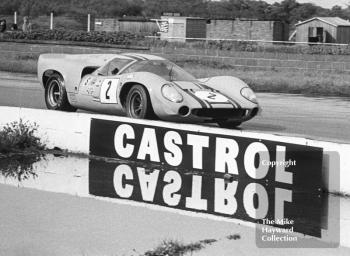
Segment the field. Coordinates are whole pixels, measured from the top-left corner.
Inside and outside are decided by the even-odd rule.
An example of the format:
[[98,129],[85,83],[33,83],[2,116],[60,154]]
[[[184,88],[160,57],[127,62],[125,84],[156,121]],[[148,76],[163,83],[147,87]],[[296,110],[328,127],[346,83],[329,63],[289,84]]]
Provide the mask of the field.
[[241,68],[222,68],[206,66],[200,64],[181,62],[177,64],[182,66],[197,77],[205,77],[225,75],[230,75],[238,77],[248,84],[257,92],[289,93],[296,94],[302,94],[312,96],[333,96],[350,97],[350,74],[338,73],[322,73],[318,71],[298,71],[283,69],[285,70],[256,70]]
[[[286,93],[300,94],[318,96],[331,96],[350,97],[350,74],[345,72],[322,72],[318,70],[272,69],[271,68],[264,70],[256,68],[240,67],[236,67],[215,62],[216,61],[202,61],[197,58],[190,58],[174,57],[173,54],[164,56],[174,60],[178,64],[197,77],[204,77],[224,75],[230,75],[239,77],[246,82],[257,92]],[[12,72],[36,73],[38,54],[27,53],[23,52],[19,52],[15,54],[0,54],[0,70]]]

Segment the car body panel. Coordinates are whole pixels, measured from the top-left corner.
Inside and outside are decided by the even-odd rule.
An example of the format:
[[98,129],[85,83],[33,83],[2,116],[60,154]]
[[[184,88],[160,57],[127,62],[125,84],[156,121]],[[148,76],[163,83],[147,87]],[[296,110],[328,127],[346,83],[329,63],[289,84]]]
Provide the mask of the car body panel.
[[[219,118],[240,121],[245,121],[255,116],[260,108],[258,103],[253,102],[243,97],[240,92],[244,88],[249,86],[237,78],[229,76],[221,76],[209,78],[171,81],[171,68],[168,79],[154,73],[145,71],[131,72],[125,71],[137,63],[143,61],[166,61],[163,57],[145,54],[128,53],[126,54],[79,54],[75,55],[61,54],[44,54],[39,57],[38,68],[38,77],[43,86],[45,86],[45,78],[52,72],[57,72],[62,75],[70,104],[77,108],[108,114],[125,115],[125,94],[134,84],[140,84],[147,89],[154,113],[161,119],[170,121],[189,122],[206,122],[215,121]],[[182,102],[173,102],[163,96],[162,87],[166,84],[172,86],[182,97]],[[119,61],[126,65],[117,68],[115,74],[111,71],[112,63]],[[180,108],[188,108],[188,112],[180,114]],[[232,112],[236,115],[223,114]]]

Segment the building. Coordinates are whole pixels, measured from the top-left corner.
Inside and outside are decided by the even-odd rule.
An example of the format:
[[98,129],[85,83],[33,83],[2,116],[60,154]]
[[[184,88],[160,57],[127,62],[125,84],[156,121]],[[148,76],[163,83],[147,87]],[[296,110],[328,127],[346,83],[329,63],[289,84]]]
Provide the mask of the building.
[[117,32],[122,31],[126,31],[134,33],[143,33],[156,34],[159,30],[159,29],[155,21],[150,20],[146,19],[124,18],[114,19],[116,18],[96,18],[95,21],[94,25],[95,31]]
[[287,41],[289,34],[289,28],[288,24],[278,21],[238,19],[214,19],[207,21],[207,38],[216,39],[226,39],[249,40],[254,40],[277,41]]
[[296,24],[296,42],[310,42],[329,43],[350,44],[350,22],[346,20],[342,19],[338,17],[315,17]]
[[187,40],[184,38],[206,38],[206,19],[194,17],[169,16],[162,16],[159,22],[168,25],[166,25],[167,29],[160,32],[161,39],[171,41],[185,42]]
[[203,18],[193,17],[185,17],[178,15],[162,15],[160,19],[153,19],[149,20],[145,19],[126,18],[116,19],[96,18],[94,23],[95,27],[95,31],[127,31],[137,33],[142,32],[152,34],[160,34],[160,38],[164,40],[180,42],[190,41],[194,39],[225,39],[248,40],[281,41],[288,41],[289,33],[289,25],[279,21],[231,19],[218,19],[208,20]]

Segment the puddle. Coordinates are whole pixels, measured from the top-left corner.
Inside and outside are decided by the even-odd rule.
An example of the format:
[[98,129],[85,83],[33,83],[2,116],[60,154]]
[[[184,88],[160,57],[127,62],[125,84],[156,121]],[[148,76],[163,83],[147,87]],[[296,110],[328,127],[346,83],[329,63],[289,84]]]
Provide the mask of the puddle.
[[[259,237],[262,238],[264,230],[267,226],[282,229],[293,228],[289,236],[296,237],[304,242],[297,245],[286,243],[281,247],[337,247],[340,239],[340,227],[342,220],[339,214],[339,197],[326,194],[319,189],[308,190],[304,188],[280,187],[266,179],[252,183],[251,179],[222,173],[200,171],[184,170],[169,168],[161,164],[153,165],[121,160],[95,157],[89,158],[71,155],[51,154],[40,155],[36,154],[16,154],[9,156],[1,156],[0,167],[0,183],[20,187],[31,188],[45,191],[63,193],[83,197],[91,197],[105,201],[149,207],[156,210],[164,210],[192,216],[197,216],[226,221],[242,222],[257,228],[256,238],[259,246]],[[293,223],[269,223],[268,220],[273,220],[278,217],[284,221],[293,220]],[[272,247],[271,243],[267,245],[262,242],[261,247]],[[266,225],[255,225],[257,223]]]
[[9,155],[4,155],[0,154],[0,171],[1,175],[5,178],[11,178],[16,180],[20,182],[29,179],[33,179],[37,177],[36,171],[34,169],[33,165],[41,160],[45,156],[37,153],[33,153],[27,152],[29,153],[13,153]]

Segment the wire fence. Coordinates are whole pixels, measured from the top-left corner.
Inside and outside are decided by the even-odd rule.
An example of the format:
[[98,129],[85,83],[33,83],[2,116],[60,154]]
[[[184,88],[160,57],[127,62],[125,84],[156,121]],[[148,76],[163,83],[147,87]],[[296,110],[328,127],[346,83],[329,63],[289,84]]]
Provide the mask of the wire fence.
[[306,42],[284,41],[251,40],[243,39],[213,38],[172,37],[167,35],[167,33],[160,33],[160,27],[155,20],[147,20],[127,19],[123,18],[119,19],[115,17],[113,18],[98,18],[89,14],[81,15],[63,15],[57,16],[53,13],[46,15],[42,15],[34,17],[29,17],[29,20],[25,21],[26,17],[15,12],[11,15],[7,14],[2,14],[0,9],[0,32],[4,32],[1,21],[6,20],[6,31],[17,30],[26,30],[24,24],[30,24],[29,29],[31,31],[42,30],[52,30],[56,29],[78,31],[103,31],[112,32],[125,31],[133,33],[139,33],[145,35],[154,35],[152,36],[146,36],[146,38],[159,41],[159,39],[164,41],[184,43],[188,42],[209,43],[213,42],[225,44],[226,42],[228,48],[232,48],[232,45],[243,43],[256,45],[263,48],[262,51],[268,51],[269,47],[278,45],[282,47],[294,48],[292,46],[332,46],[344,48],[350,44],[328,43]]
[[[6,20],[6,30],[25,30],[23,26],[26,22],[28,29],[33,30],[38,30],[59,29],[81,31],[89,31],[94,30],[94,18],[90,15],[73,15],[75,16],[64,15],[56,16],[52,13],[48,15],[42,15],[35,17],[28,17],[14,13],[13,15],[3,14],[0,13],[0,20]],[[26,17],[29,20],[25,21]]]
[[239,42],[249,42],[253,43],[270,44],[291,45],[305,45],[305,44],[309,45],[313,45],[344,46],[348,46],[348,44],[327,43],[311,42],[305,42],[285,41],[279,41],[259,40],[235,39],[215,38],[200,38],[180,37],[179,37],[157,36],[146,36],[146,38],[155,39],[161,39],[165,40],[182,42],[189,41],[198,41],[207,42],[214,41]]

